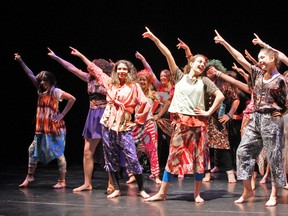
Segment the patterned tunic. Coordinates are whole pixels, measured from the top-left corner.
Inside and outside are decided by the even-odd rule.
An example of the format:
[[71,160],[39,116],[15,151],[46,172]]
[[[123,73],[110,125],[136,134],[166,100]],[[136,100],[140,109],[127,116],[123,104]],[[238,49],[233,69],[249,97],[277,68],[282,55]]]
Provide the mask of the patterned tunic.
[[63,91],[58,88],[52,87],[48,92],[42,93],[38,92],[38,97],[36,117],[36,126],[34,139],[32,143],[29,148],[29,163],[35,163],[39,160],[41,162],[45,164],[49,163],[50,161],[63,155],[65,146],[66,127],[63,119],[59,121],[52,121],[53,117],[59,114],[58,104],[62,95]]
[[[229,141],[227,128],[226,125],[221,124],[219,121],[218,115],[219,109],[213,113],[209,118],[208,123],[208,130],[209,140],[208,144],[209,148],[222,149],[230,149],[230,145]],[[229,112],[233,102],[234,101],[239,99],[233,88],[229,85],[223,85],[219,88],[225,97],[225,100],[222,102],[226,105],[226,109],[225,113]],[[206,97],[208,98],[208,102],[207,103],[209,107],[211,106],[213,102],[215,97],[211,96],[212,97]]]

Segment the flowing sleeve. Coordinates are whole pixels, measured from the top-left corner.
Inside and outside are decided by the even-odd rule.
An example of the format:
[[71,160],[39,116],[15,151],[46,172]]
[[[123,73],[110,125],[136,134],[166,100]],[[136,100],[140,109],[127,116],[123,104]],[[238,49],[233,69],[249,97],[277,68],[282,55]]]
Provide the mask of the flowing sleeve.
[[95,77],[96,81],[101,85],[105,87],[107,90],[108,88],[108,83],[110,82],[111,78],[112,77],[110,77],[102,71],[102,69],[98,67],[98,66],[93,63],[92,63],[88,65],[87,68],[88,71],[91,76]]

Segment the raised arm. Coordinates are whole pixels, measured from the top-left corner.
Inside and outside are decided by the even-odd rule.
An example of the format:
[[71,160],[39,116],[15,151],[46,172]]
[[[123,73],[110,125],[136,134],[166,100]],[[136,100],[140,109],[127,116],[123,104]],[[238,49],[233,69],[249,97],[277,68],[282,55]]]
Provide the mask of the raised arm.
[[141,61],[145,69],[146,69],[153,72],[153,71],[149,63],[148,63],[143,55],[137,51],[136,50],[135,57]]
[[187,56],[185,56],[187,60],[188,63],[190,59],[193,55],[188,45],[185,43],[179,38],[177,38],[179,42],[177,45],[176,45],[178,49],[183,49],[185,51],[185,55]]
[[161,52],[166,58],[171,74],[172,73],[173,75],[178,67],[176,64],[174,59],[170,51],[155,35],[146,27],[145,27],[147,31],[144,33],[142,34],[143,38],[148,38],[153,41]]
[[251,63],[255,65],[258,64],[257,60],[253,58],[251,54],[249,53],[247,49],[245,49],[244,53],[245,51],[245,56]]
[[245,79],[246,83],[248,83],[249,78],[249,74],[246,73],[243,69],[238,67],[234,62],[232,68],[233,69],[236,71]]
[[37,90],[38,88],[38,82],[35,75],[32,71],[25,63],[22,59],[20,55],[17,53],[14,54],[14,59],[18,62],[24,71],[25,73],[31,81],[35,87]]
[[49,56],[54,60],[58,62],[60,64],[66,69],[71,72],[82,80],[86,82],[89,75],[88,73],[84,72],[76,67],[71,63],[65,60],[58,56],[49,48],[48,47],[49,53],[48,51],[48,56]]
[[266,43],[262,41],[258,35],[254,33],[255,38],[252,41],[252,42],[254,45],[258,45],[264,48],[268,48],[273,49],[273,50],[278,52],[279,57],[280,61],[282,61],[287,67],[288,65],[288,57],[282,52],[274,48],[273,48]]
[[233,47],[226,41],[225,41],[219,33],[215,30],[216,36],[214,38],[215,43],[217,44],[219,43],[223,45],[232,56],[244,69],[250,73],[251,73],[251,65],[241,53]]
[[144,56],[137,51],[136,50],[135,57],[140,60],[141,60],[142,64],[143,64],[144,68],[150,71],[150,75],[152,79],[151,79],[153,86],[157,89],[160,84],[160,82],[157,78],[150,65],[146,60]]

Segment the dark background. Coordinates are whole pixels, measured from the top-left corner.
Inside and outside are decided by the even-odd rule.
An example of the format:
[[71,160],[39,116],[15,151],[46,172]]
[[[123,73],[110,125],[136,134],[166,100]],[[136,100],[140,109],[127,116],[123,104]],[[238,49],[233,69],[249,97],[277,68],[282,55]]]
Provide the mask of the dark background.
[[[176,48],[178,37],[188,44],[194,54],[199,53],[222,61],[227,69],[231,69],[234,60],[222,45],[214,44],[215,28],[233,46],[243,53],[246,48],[256,59],[260,48],[255,46],[251,42],[254,37],[253,33],[257,33],[264,41],[287,54],[288,50],[287,7],[285,1],[246,1],[242,0],[220,1],[205,0],[197,1],[188,0],[144,1],[113,1],[109,0],[81,1],[74,1],[48,0],[50,1],[5,1],[0,8],[0,35],[1,101],[2,126],[1,133],[1,150],[0,161],[2,165],[20,165],[27,164],[27,149],[32,141],[34,134],[34,121],[37,96],[35,89],[20,67],[14,60],[14,53],[18,52],[29,67],[36,73],[42,70],[49,70],[56,75],[59,86],[64,90],[73,94],[78,99],[65,119],[67,127],[67,141],[65,154],[68,164],[82,164],[83,140],[81,134],[88,110],[88,97],[86,91],[86,83],[68,72],[57,63],[49,58],[47,47],[49,47],[57,54],[85,71],[87,67],[76,57],[71,55],[69,46],[75,47],[90,59],[99,58],[111,59],[115,61],[119,59],[127,59],[133,62],[138,70],[143,68],[141,62],[135,58],[135,51],[142,53],[158,75],[161,69],[167,68],[166,60],[151,40],[142,38],[146,25],[170,49],[178,65],[182,68],[186,62],[184,51]],[[283,66],[281,72],[287,69]]]

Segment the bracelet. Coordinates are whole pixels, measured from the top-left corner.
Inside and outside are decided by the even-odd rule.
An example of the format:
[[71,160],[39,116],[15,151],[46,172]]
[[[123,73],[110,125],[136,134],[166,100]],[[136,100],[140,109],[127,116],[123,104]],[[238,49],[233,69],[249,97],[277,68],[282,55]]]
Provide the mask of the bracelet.
[[233,119],[233,118],[229,113],[225,114],[231,119]]
[[216,71],[216,76],[218,77],[223,73],[221,71]]

